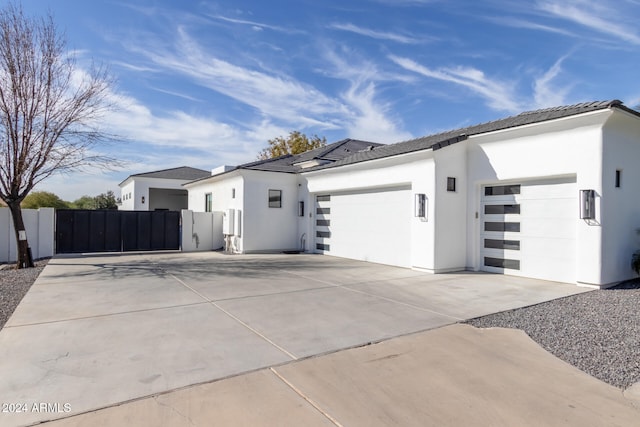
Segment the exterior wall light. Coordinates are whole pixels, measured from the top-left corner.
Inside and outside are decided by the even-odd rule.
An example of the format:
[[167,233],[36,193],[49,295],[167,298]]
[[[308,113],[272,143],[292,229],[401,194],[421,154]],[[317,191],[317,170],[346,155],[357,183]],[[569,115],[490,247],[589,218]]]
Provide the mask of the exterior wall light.
[[586,190],[580,190],[580,219],[595,219],[595,190],[591,189]]
[[141,199],[141,203],[144,204],[145,202],[145,196],[142,196]]
[[425,218],[426,216],[426,195],[424,194],[415,194],[414,207],[414,216],[416,217]]

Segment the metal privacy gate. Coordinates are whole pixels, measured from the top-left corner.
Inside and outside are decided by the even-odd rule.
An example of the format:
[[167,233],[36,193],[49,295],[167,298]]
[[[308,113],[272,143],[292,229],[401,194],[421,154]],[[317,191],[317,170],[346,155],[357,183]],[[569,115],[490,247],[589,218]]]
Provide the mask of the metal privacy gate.
[[56,210],[56,253],[111,252],[169,250],[178,250],[180,246],[180,213],[176,211],[133,211],[99,210]]

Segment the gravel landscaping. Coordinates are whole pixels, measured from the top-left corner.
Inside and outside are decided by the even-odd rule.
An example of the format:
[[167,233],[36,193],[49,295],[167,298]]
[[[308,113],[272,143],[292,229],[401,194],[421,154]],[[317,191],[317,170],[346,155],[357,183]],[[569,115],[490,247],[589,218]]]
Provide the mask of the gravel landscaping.
[[587,373],[614,386],[624,389],[640,381],[640,280],[633,280],[605,290],[598,290],[563,298],[545,303],[486,316],[464,322],[480,328],[499,327],[521,329],[549,352]]
[[0,271],[0,329],[2,328],[36,279],[47,263],[48,259],[36,261],[36,268],[21,269],[16,270],[10,265],[3,265]]

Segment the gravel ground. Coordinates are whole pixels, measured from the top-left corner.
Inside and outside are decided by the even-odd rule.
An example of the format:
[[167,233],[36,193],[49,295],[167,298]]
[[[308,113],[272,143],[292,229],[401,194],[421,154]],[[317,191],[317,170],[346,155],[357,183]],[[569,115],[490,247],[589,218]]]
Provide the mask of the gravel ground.
[[47,263],[49,260],[37,260],[35,268],[15,270],[10,266],[5,265],[0,272],[0,329],[2,328]]
[[640,279],[621,284],[613,288],[588,292],[532,306],[481,317],[465,322],[479,328],[500,327],[521,329],[549,352],[587,373],[614,386],[624,389],[640,380]]

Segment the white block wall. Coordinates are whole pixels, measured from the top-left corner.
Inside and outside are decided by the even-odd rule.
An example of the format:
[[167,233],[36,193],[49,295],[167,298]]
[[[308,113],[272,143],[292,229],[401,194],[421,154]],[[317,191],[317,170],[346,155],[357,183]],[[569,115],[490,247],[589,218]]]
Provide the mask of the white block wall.
[[[23,209],[23,218],[27,235],[28,242],[34,259],[49,257],[53,256],[54,252],[54,234],[55,212],[53,208],[42,208],[37,210],[29,209]],[[0,263],[17,262],[17,247],[15,239],[15,233],[11,214],[9,208],[0,208]]]
[[222,212],[194,212],[190,210],[181,210],[182,226],[182,251],[186,252],[216,250],[221,248],[224,244],[222,230]]

